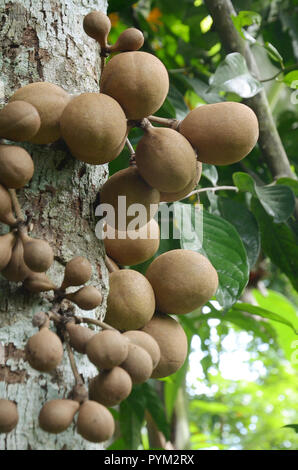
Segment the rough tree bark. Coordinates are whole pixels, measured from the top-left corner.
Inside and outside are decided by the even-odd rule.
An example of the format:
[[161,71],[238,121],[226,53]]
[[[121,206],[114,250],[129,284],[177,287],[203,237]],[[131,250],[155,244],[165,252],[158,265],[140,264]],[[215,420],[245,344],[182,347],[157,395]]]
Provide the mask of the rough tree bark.
[[[8,1],[0,0],[0,24],[1,32],[0,55],[0,101],[2,106],[16,89],[31,82],[48,81],[59,85],[71,93],[98,90],[99,55],[95,42],[86,36],[82,28],[82,18],[88,12],[94,9],[106,12],[107,2],[103,0],[44,0],[36,1],[30,0]],[[104,314],[108,287],[108,275],[103,260],[103,247],[95,236],[94,204],[97,193],[107,176],[107,166],[93,167],[79,162],[72,158],[62,141],[52,145],[42,146],[25,145],[34,159],[35,173],[32,181],[23,191],[19,191],[20,200],[25,211],[32,216],[33,235],[49,240],[55,252],[55,262],[49,273],[50,277],[58,283],[62,280],[64,264],[75,255],[85,255],[94,265],[92,284],[100,287],[104,296],[104,304],[90,315],[98,317]],[[52,374],[41,374],[34,371],[24,360],[24,346],[29,336],[38,331],[30,324],[33,314],[48,307],[47,295],[28,295],[20,285],[8,282],[1,277],[0,282],[0,397],[15,400],[18,405],[20,420],[16,430],[7,435],[0,434],[0,449],[50,449],[101,449],[101,445],[87,443],[72,429],[57,436],[47,434],[38,427],[38,414],[41,407],[49,399],[66,396],[72,385],[73,380],[66,354],[62,365]],[[85,358],[77,356],[80,371],[86,378],[96,372]],[[0,229],[4,233],[4,225]]]

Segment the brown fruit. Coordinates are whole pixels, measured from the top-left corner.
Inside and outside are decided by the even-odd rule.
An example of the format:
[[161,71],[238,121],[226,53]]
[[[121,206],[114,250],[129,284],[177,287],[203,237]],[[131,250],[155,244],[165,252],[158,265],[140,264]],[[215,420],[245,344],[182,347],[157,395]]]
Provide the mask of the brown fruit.
[[105,49],[108,45],[107,40],[109,33],[111,29],[111,23],[109,17],[103,13],[99,11],[92,11],[84,17],[83,26],[84,30],[88,36],[96,40],[100,44],[101,48]]
[[23,244],[20,238],[18,238],[12,251],[12,254],[9,262],[6,267],[2,271],[2,275],[8,280],[12,282],[23,282],[31,273],[30,269],[27,266],[24,261],[24,253]]
[[126,266],[131,266],[139,264],[151,258],[158,251],[160,240],[160,233],[159,226],[155,219],[151,219],[147,224],[143,226],[138,230],[118,231],[106,225],[104,243],[107,254],[121,265]]
[[86,346],[86,352],[90,361],[101,369],[110,369],[122,363],[126,359],[128,352],[128,341],[117,331],[107,330],[103,330],[92,337],[88,342]]
[[192,147],[185,137],[184,137],[175,130],[169,128],[155,127],[151,126],[146,128],[143,136],[137,145],[135,157],[138,170],[143,179],[151,186],[163,192],[177,192],[183,190],[196,174],[196,155]]
[[79,286],[84,284],[90,280],[92,273],[92,267],[90,262],[86,258],[78,256],[71,260],[66,264],[63,283],[61,284],[61,290],[71,286]]
[[156,367],[160,360],[160,355],[161,357],[160,350],[158,344],[153,337],[143,331],[136,331],[131,330],[122,334],[127,338],[128,338],[130,342],[139,346],[146,350],[151,357],[153,364],[153,369]]
[[109,439],[113,436],[115,428],[114,420],[112,415],[108,409],[102,405],[94,401],[88,400],[81,405],[79,412],[77,423],[77,430],[80,435],[89,441],[94,442],[103,442]]
[[79,410],[80,406],[78,402],[73,400],[63,399],[54,399],[44,404],[40,411],[39,416],[39,424],[41,428],[45,431],[50,433],[57,434],[62,432],[66,430],[71,424],[77,411]]
[[34,239],[30,237],[23,231],[21,231],[20,236],[22,240],[24,249],[24,260],[26,264],[32,271],[41,273],[48,270],[52,264],[54,260],[54,256],[53,251],[48,242],[44,240],[40,239]]
[[7,234],[0,236],[0,271],[2,271],[8,264],[11,258],[13,248],[16,242],[16,237],[14,233],[12,232],[7,233]]
[[70,343],[71,347],[72,347],[78,352],[82,354],[86,354],[86,346],[88,341],[95,335],[94,331],[87,327],[83,327],[83,326],[72,323],[68,323],[67,322],[66,329],[69,335]]
[[80,308],[84,310],[93,310],[101,304],[102,300],[102,296],[100,292],[96,288],[92,286],[85,286],[75,292],[68,294],[64,297],[73,302]]
[[176,372],[184,364],[187,354],[188,347],[186,334],[180,324],[170,316],[158,313],[154,315],[152,319],[142,330],[147,333],[155,339],[158,344],[160,349],[161,357],[157,367],[153,370],[152,377],[155,378],[159,378],[166,377]]
[[115,44],[109,47],[109,52],[111,53],[115,52],[136,51],[142,47],[144,43],[144,38],[143,33],[139,30],[135,28],[128,28],[121,33],[118,38]]
[[114,406],[120,403],[130,395],[132,388],[132,383],[131,379],[129,375],[123,368],[119,367],[114,367],[110,370],[102,371],[94,378],[92,380],[89,387],[91,399],[108,407]]
[[0,399],[0,434],[3,433],[8,433],[12,431],[16,426],[18,422],[19,418],[18,412],[16,404],[12,401],[4,399]]
[[160,197],[161,201],[166,202],[171,202],[178,201],[187,197],[190,192],[192,192],[197,185],[201,177],[202,171],[202,163],[197,161],[196,168],[196,174],[183,190],[176,193],[165,193],[161,192]]
[[61,133],[71,152],[74,157],[84,162],[95,165],[103,164],[111,161],[119,155],[125,144],[127,128],[125,115],[120,105],[111,97],[103,94],[95,93],[84,93],[72,99],[64,111],[61,118]]
[[48,144],[57,140],[61,137],[60,124],[60,118],[65,107],[71,98],[69,94],[60,87],[54,84],[46,82],[36,82],[25,86],[16,91],[10,99],[10,102],[19,101],[24,101],[29,103],[35,107],[40,115],[41,125],[38,131],[29,141],[38,144]]
[[35,107],[24,101],[16,101],[7,104],[0,112],[0,136],[6,139],[19,142],[27,141],[36,135],[40,127],[41,123],[40,117]]
[[198,107],[191,111],[181,123],[179,127],[179,132],[187,138],[193,146],[197,149],[199,160],[208,164],[223,165],[231,164],[240,161],[250,152],[257,142],[259,133],[257,117],[253,111],[247,106],[241,103],[231,102],[220,102],[222,103],[209,104]]
[[158,310],[164,313],[173,314],[183,314],[191,312],[206,303],[216,292],[218,285],[218,276],[216,270],[205,256],[191,250],[176,249],[162,254],[153,261],[146,272],[146,276],[154,290]]
[[10,226],[15,224],[16,223],[16,219],[12,211],[12,204],[10,195],[6,188],[0,184],[0,222],[2,222]]
[[63,356],[63,347],[61,341],[57,335],[51,331],[46,327],[42,327],[39,332],[30,337],[26,345],[25,352],[26,350],[26,357],[30,365],[35,369],[41,372],[50,372],[58,366],[62,360]]
[[[147,184],[140,175],[136,167],[131,167],[119,171],[110,177],[103,186],[100,195],[100,200],[101,204],[109,204],[114,208],[115,214],[115,221],[108,211],[107,222],[110,226],[119,230],[133,230],[146,224],[153,218],[158,209],[158,205],[160,200],[160,194],[158,190],[154,189]],[[132,212],[135,215],[127,215],[128,208],[134,204],[139,204]],[[138,225],[134,224],[129,224],[137,218]],[[122,196],[123,201],[118,199],[119,196]]]
[[31,272],[28,277],[24,280],[23,285],[29,292],[35,293],[44,292],[57,289],[57,286],[49,279],[45,273],[39,273]]
[[133,343],[129,343],[128,348],[128,355],[125,361],[120,365],[130,376],[133,384],[139,384],[144,382],[149,379],[152,373],[153,369],[153,365],[151,357],[147,351],[141,347]]
[[3,185],[9,188],[19,189],[26,185],[32,177],[34,172],[34,165],[31,157],[26,150],[22,148],[17,146],[7,145],[0,145],[0,169],[1,167],[0,181]]
[[141,328],[152,318],[155,308],[155,299],[153,290],[150,284],[142,274],[136,271],[127,269],[114,272],[110,274],[110,289],[107,301],[106,322],[119,330],[128,330]]
[[101,79],[101,92],[112,97],[121,105],[128,119],[135,120],[144,118],[156,112],[162,105],[167,95],[169,87],[169,80],[167,70],[161,61],[153,55],[146,52],[135,51],[133,52],[125,52],[115,56],[108,62],[104,69]]

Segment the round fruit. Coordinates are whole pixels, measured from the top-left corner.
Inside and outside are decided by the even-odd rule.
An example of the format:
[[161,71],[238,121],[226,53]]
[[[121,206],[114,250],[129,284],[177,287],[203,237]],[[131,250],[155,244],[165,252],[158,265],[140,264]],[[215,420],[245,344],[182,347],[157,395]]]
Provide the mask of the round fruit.
[[101,371],[90,383],[90,397],[91,399],[108,407],[114,406],[120,403],[130,395],[132,388],[132,383],[131,379],[129,375],[123,368],[119,367],[115,367],[110,370]]
[[86,347],[87,343],[95,334],[95,332],[89,328],[69,322],[66,326],[66,329],[69,335],[70,343],[71,347],[72,347],[78,352],[82,354],[86,354]]
[[16,242],[16,237],[14,233],[12,232],[7,233],[7,234],[0,236],[0,271],[2,271],[8,264],[11,258],[13,248]]
[[156,367],[160,360],[160,350],[158,344],[153,337],[143,331],[136,331],[131,330],[122,334],[127,338],[128,338],[130,342],[139,346],[146,350],[151,357],[153,364],[153,369]]
[[0,222],[2,222],[10,226],[15,224],[16,223],[16,219],[12,211],[12,204],[10,195],[6,188],[0,184]]
[[146,272],[146,276],[154,290],[158,310],[164,313],[173,314],[183,314],[188,313],[205,304],[216,292],[218,285],[218,277],[216,271],[208,259],[204,256],[191,250],[176,249],[162,254],[153,261]]
[[[108,204],[112,206],[115,212],[115,220],[112,213],[108,212],[107,217],[107,222],[110,226],[119,230],[132,230],[147,224],[154,216],[158,209],[158,205],[160,200],[160,194],[158,190],[154,189],[147,184],[140,175],[136,167],[131,167],[119,171],[113,175],[107,181],[103,186],[100,195],[100,204]],[[138,224],[129,224],[135,220]],[[136,205],[132,207],[129,206]]]
[[57,289],[57,286],[47,277],[45,273],[40,273],[30,272],[29,276],[24,280],[23,285],[29,292],[35,293],[44,292]]
[[111,29],[111,23],[109,17],[103,13],[99,11],[92,11],[84,17],[83,26],[84,30],[88,36],[96,40],[100,45],[103,49],[107,47],[107,40],[109,33]]
[[139,384],[144,382],[149,379],[152,373],[153,369],[153,365],[151,357],[147,351],[141,347],[136,345],[132,343],[129,343],[128,350],[128,355],[125,361],[120,365],[130,376],[133,384]]
[[10,140],[21,142],[29,140],[36,135],[40,127],[41,123],[40,117],[35,107],[24,101],[16,101],[7,104],[0,112],[0,137]]
[[55,369],[59,365],[62,360],[63,356],[63,347],[61,341],[58,336],[47,328],[43,327],[39,332],[30,337],[26,345],[25,352],[26,350],[26,357],[30,365],[35,369],[41,372],[49,372]]
[[90,262],[86,258],[78,256],[71,260],[66,264],[64,278],[63,282],[60,289],[64,289],[70,286],[79,286],[84,284],[90,280],[92,273],[92,267]]
[[8,280],[12,282],[21,282],[25,280],[31,273],[30,269],[27,266],[24,261],[24,253],[23,244],[20,238],[18,238],[14,246],[10,260],[6,267],[2,271],[2,275]]
[[135,155],[137,167],[140,174],[149,185],[163,192],[177,192],[183,190],[196,174],[196,155],[192,147],[186,138],[173,129],[149,126],[145,130],[144,135],[139,142],[137,146]]
[[19,189],[26,185],[32,177],[34,172],[34,165],[32,160],[30,156],[27,151],[22,148],[17,146],[5,145],[0,145],[0,169],[1,167],[0,181],[3,185],[9,188]]
[[139,264],[151,258],[158,251],[160,240],[160,233],[159,226],[155,219],[151,219],[146,225],[142,226],[139,230],[119,231],[107,226],[105,230],[105,234],[104,243],[107,254],[119,264],[125,266],[131,266]]
[[73,302],[80,308],[84,310],[92,310],[99,306],[102,302],[102,296],[100,292],[96,288],[92,286],[85,286],[75,292],[68,294],[64,297]]
[[144,118],[156,112],[162,105],[167,95],[169,87],[169,80],[167,70],[161,61],[153,55],[146,52],[135,51],[133,52],[125,52],[115,56],[110,60],[104,69],[101,79],[101,91],[106,94],[114,98],[123,108],[128,119],[135,120]]
[[110,53],[116,52],[137,51],[142,47],[144,43],[144,38],[143,33],[139,30],[135,28],[128,28],[121,33],[118,38],[116,43],[108,48]]
[[152,377],[157,378],[167,377],[177,371],[184,364],[187,354],[188,347],[186,334],[180,324],[170,316],[158,313],[154,315],[152,319],[142,330],[147,333],[155,339],[158,344],[160,349],[161,357],[157,367],[153,370]]
[[96,165],[110,162],[118,156],[124,147],[126,138],[127,127],[125,115],[120,105],[111,97],[101,93],[84,93],[72,99],[64,111],[61,118],[61,133],[71,152],[75,158],[84,162]]
[[201,106],[191,111],[181,123],[179,127],[179,132],[187,138],[193,146],[197,149],[199,160],[208,164],[223,165],[231,164],[239,161],[245,157],[253,148],[257,142],[259,133],[257,117],[253,111],[247,106],[241,103],[231,102],[223,102],[219,103],[211,104]]
[[70,99],[70,95],[60,87],[54,84],[46,82],[36,82],[25,86],[16,91],[10,99],[10,102],[19,101],[24,101],[29,103],[35,107],[39,114],[41,121],[41,125],[38,131],[29,141],[38,144],[48,144],[57,140],[61,137],[60,124],[60,118],[65,107]]
[[128,330],[142,328],[152,317],[155,310],[155,299],[153,290],[150,284],[142,274],[133,270],[125,269],[114,272],[110,274],[110,289],[107,301],[107,310],[105,319],[107,323],[119,330]]
[[24,260],[26,264],[32,271],[40,273],[44,272],[48,270],[52,264],[54,260],[54,256],[53,251],[48,242],[44,240],[38,239],[34,239],[30,237],[22,230],[20,233],[24,249]]
[[18,422],[19,418],[18,412],[16,404],[12,401],[4,399],[0,399],[0,434],[3,433],[8,433],[12,431],[16,426]]
[[103,330],[92,337],[88,342],[86,346],[86,352],[90,361],[101,369],[110,369],[122,363],[126,359],[128,352],[128,341],[118,331],[108,330]]
[[42,408],[39,414],[39,424],[42,429],[47,432],[51,433],[56,434],[60,433],[64,431],[69,427],[72,422],[75,415],[79,409],[80,405],[77,401],[65,399],[55,399],[46,403]]
[[114,433],[115,427],[114,419],[112,415],[108,409],[102,405],[94,401],[88,400],[81,405],[78,416],[77,425],[77,430],[80,435],[89,441],[98,443],[103,442],[111,438]]
[[196,173],[194,177],[193,177],[191,181],[183,190],[176,193],[165,193],[161,192],[160,197],[161,201],[166,202],[171,202],[178,201],[187,197],[190,192],[194,190],[194,189],[197,185],[200,179],[202,172],[202,163],[197,161],[196,168]]

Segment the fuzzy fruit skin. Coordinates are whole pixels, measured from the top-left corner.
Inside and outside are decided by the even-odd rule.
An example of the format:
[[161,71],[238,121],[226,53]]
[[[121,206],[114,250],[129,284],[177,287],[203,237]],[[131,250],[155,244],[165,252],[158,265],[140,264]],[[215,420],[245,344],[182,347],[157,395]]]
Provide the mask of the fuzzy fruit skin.
[[[140,214],[138,218],[139,228],[147,224],[154,216],[158,209],[158,205],[160,201],[160,195],[159,191],[149,186],[143,179],[135,167],[131,167],[119,171],[110,177],[103,186],[100,195],[100,200],[101,204],[109,204],[114,208],[115,214],[115,220],[110,220],[108,212],[107,222],[111,227],[120,230],[134,229],[138,227],[130,227],[130,223],[139,215],[127,215],[127,211],[130,206],[134,204],[141,204],[145,207],[145,212]],[[126,196],[126,212],[118,204],[118,196]],[[119,212],[121,217],[121,221],[118,220]]]
[[29,292],[35,293],[44,292],[52,290],[57,289],[57,286],[47,277],[45,273],[39,273],[31,272],[28,277],[24,280],[23,285]]
[[101,80],[101,91],[106,94],[114,98],[123,108],[127,118],[132,120],[141,119],[155,113],[162,105],[167,95],[169,88],[169,80],[167,70],[161,61],[153,55],[146,52],[135,51],[131,52],[125,52],[115,56],[109,61],[104,70]]
[[78,352],[82,354],[86,354],[86,346],[88,341],[95,335],[94,331],[87,327],[83,327],[83,326],[72,323],[67,323],[66,328],[67,332],[69,333],[70,345]]
[[125,361],[120,365],[130,376],[133,384],[139,384],[143,383],[150,378],[153,370],[153,365],[151,357],[147,351],[141,347],[133,343],[129,343],[128,350],[128,355]]
[[121,107],[113,98],[102,93],[84,93],[74,98],[73,98],[65,109],[61,117],[61,133],[73,156],[79,160],[91,164],[97,165],[106,163],[116,158],[122,150],[125,144],[127,128],[127,124],[125,115]]
[[223,165],[231,164],[239,161],[245,157],[253,148],[258,140],[259,132],[258,121],[254,112],[247,106],[241,103],[231,102],[223,102],[221,103],[209,104],[198,107],[191,111],[181,123],[179,127],[179,132],[187,138],[193,146],[197,149],[199,160],[208,164]]
[[27,266],[24,261],[24,251],[22,242],[20,238],[18,238],[13,248],[11,257],[7,266],[3,269],[2,274],[6,279],[12,282],[23,282],[31,273],[30,269]]
[[116,52],[137,51],[143,46],[144,42],[144,38],[143,33],[139,30],[135,28],[128,28],[121,33],[118,38],[115,44],[109,47],[109,53]]
[[76,292],[67,294],[65,297],[73,302],[77,305],[84,310],[92,310],[100,305],[102,301],[102,296],[100,292],[93,286],[84,286]]
[[62,360],[63,356],[63,347],[61,341],[58,336],[47,328],[42,328],[39,332],[30,337],[26,345],[25,352],[26,350],[26,357],[30,365],[35,369],[41,372],[49,372],[55,369],[59,365]]
[[16,219],[13,214],[12,209],[12,204],[11,199],[9,193],[5,187],[0,184],[0,222],[2,222],[8,225],[13,225],[16,223]]
[[0,434],[3,433],[8,433],[12,431],[17,425],[19,418],[18,412],[16,404],[12,401],[4,399],[0,399]]
[[158,344],[153,337],[143,331],[135,330],[135,331],[131,330],[122,334],[127,338],[128,338],[130,342],[141,347],[146,350],[151,357],[153,365],[153,369],[156,367],[160,360],[161,355],[160,350]]
[[104,369],[110,369],[121,364],[126,358],[128,354],[128,341],[117,331],[107,330],[103,330],[92,337],[87,343],[86,350],[89,360],[99,368]]
[[160,360],[157,366],[153,371],[151,378],[159,378],[166,377],[174,373],[181,368],[184,363],[187,356],[188,344],[186,335],[180,324],[170,316],[164,314],[156,313],[151,320],[142,330],[154,338],[159,345],[161,356]]
[[111,29],[111,22],[108,16],[103,13],[99,11],[92,11],[84,17],[83,23],[83,27],[86,34],[90,37],[98,41],[102,49],[107,46],[107,38]]
[[45,431],[50,433],[57,434],[62,432],[66,430],[71,424],[75,415],[79,409],[80,405],[77,401],[64,399],[56,399],[48,402],[44,404],[40,411],[39,416],[39,424],[41,428]]
[[34,165],[32,159],[26,150],[22,148],[17,146],[5,145],[0,145],[0,165],[1,169],[0,182],[8,188],[12,188],[17,189],[21,188],[27,184],[33,176],[34,170]]
[[128,373],[122,367],[115,367],[110,370],[102,371],[95,377],[92,380],[89,387],[90,398],[95,401],[105,406],[109,407],[117,405],[130,395],[132,388],[132,381]]
[[11,258],[13,248],[15,244],[16,240],[15,234],[12,232],[7,233],[7,234],[0,236],[0,271],[2,271],[8,264]]
[[86,258],[78,256],[69,261],[66,265],[65,270],[64,279],[61,288],[65,288],[71,286],[79,286],[84,284],[90,280],[92,273],[92,267],[90,262]]
[[114,272],[110,274],[110,289],[107,301],[107,310],[105,320],[110,325],[119,330],[134,330],[143,327],[153,316],[155,308],[155,299],[153,290],[150,284],[142,274],[134,270],[126,269]]
[[35,107],[24,101],[16,101],[7,104],[0,112],[0,136],[6,139],[19,142],[28,141],[36,135],[40,127],[41,123],[40,117]]
[[44,272],[48,270],[52,264],[54,260],[54,254],[52,249],[48,243],[44,240],[38,239],[33,239],[27,236],[25,242],[23,239],[24,251],[24,260],[26,264],[32,271],[40,273]]
[[25,86],[16,91],[10,99],[9,102],[20,101],[24,101],[29,103],[34,106],[40,115],[41,125],[38,131],[29,141],[36,144],[48,144],[56,141],[61,137],[60,124],[60,118],[65,107],[71,99],[70,95],[60,87],[54,84],[46,82],[36,82]]
[[191,250],[176,249],[162,254],[153,261],[146,272],[146,276],[154,290],[158,310],[164,313],[173,314],[186,314],[205,304],[216,292],[218,285],[218,276],[216,271],[208,259],[202,255]]
[[106,227],[105,234],[104,243],[107,254],[119,264],[125,266],[133,266],[141,263],[151,258],[158,250],[160,242],[160,231],[159,226],[155,219],[151,219],[149,222],[138,230],[122,231],[118,231],[108,226]]
[[77,430],[80,435],[89,441],[97,443],[103,442],[109,439],[113,436],[115,429],[115,425],[114,420],[112,415],[108,409],[102,405],[92,400],[88,400],[83,403],[80,408],[78,416],[77,425]]
[[196,173],[193,177],[190,183],[188,183],[186,187],[183,190],[176,193],[165,193],[161,192],[160,195],[160,200],[166,202],[172,202],[181,200],[185,198],[196,186],[200,180],[202,172],[202,163],[198,161],[197,160],[196,169]]
[[155,127],[147,127],[143,136],[140,140],[137,146],[135,156],[137,167],[140,174],[147,183],[161,192],[177,192],[183,190],[188,183],[196,175],[196,155],[189,141],[175,130],[169,128]]

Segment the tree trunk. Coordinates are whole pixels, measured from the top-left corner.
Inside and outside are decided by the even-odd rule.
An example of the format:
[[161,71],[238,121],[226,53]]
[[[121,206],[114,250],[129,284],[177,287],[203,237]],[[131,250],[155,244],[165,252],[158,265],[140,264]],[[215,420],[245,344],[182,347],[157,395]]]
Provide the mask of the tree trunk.
[[[98,80],[99,60],[98,47],[93,40],[87,37],[82,28],[82,19],[85,14],[94,9],[106,12],[106,0],[85,1],[81,0],[42,0],[38,2],[31,0],[7,1],[0,0],[1,41],[0,46],[0,99],[2,106],[17,88],[30,82],[47,81],[61,86],[70,93],[98,91]],[[107,177],[108,170],[106,165],[94,167],[77,161],[70,154],[61,140],[54,144],[44,146],[24,145],[34,159],[35,173],[30,185],[18,193],[23,210],[32,217],[33,235],[48,240],[55,251],[55,261],[48,275],[57,284],[62,282],[64,264],[75,255],[87,256],[93,266],[93,276],[91,284],[100,288],[104,298],[102,306],[88,316],[98,317],[104,315],[108,285],[108,275],[103,259],[103,247],[95,235],[94,205],[97,193]],[[66,354],[62,363],[53,374],[42,374],[33,370],[24,359],[24,347],[28,338],[38,330],[31,325],[33,313],[49,309],[49,294],[27,294],[20,284],[10,283],[1,276],[0,283],[0,398],[7,398],[17,402],[20,419],[17,428],[8,435],[0,434],[0,449],[17,450],[102,449],[102,445],[87,443],[76,433],[73,426],[67,431],[57,436],[43,432],[38,425],[38,416],[41,406],[50,399],[67,396],[73,384],[73,378]],[[79,370],[85,378],[96,373],[95,369],[85,357],[76,355]],[[0,230],[4,233],[5,229],[2,224]]]

